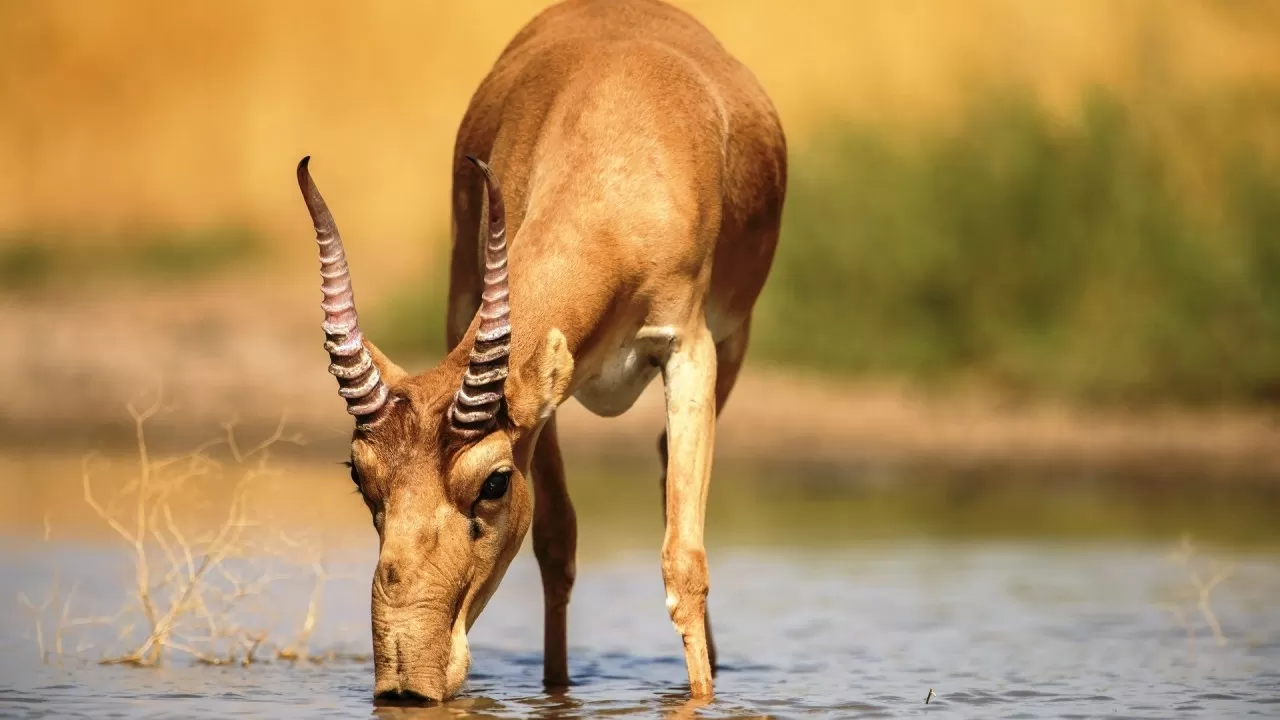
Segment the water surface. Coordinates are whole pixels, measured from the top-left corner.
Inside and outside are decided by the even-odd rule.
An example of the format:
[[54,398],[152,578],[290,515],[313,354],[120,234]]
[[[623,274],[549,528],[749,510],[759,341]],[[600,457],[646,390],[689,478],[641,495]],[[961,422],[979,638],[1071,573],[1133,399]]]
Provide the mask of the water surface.
[[[352,539],[333,566],[311,651],[335,655],[321,662],[272,662],[214,667],[187,662],[179,655],[160,670],[97,665],[101,645],[76,654],[69,638],[62,662],[39,663],[31,614],[12,604],[0,618],[0,713],[31,717],[514,717],[929,717],[1071,718],[1276,717],[1280,712],[1280,556],[1270,544],[1208,543],[1194,559],[1205,580],[1209,561],[1235,562],[1234,572],[1211,592],[1209,607],[1221,625],[1221,645],[1198,610],[1188,570],[1169,561],[1176,536],[1077,531],[1055,535],[1031,532],[965,533],[956,528],[990,526],[971,513],[991,513],[991,501],[952,502],[952,521],[942,533],[904,505],[865,489],[791,494],[787,503],[764,502],[748,512],[743,499],[722,498],[710,535],[713,622],[722,662],[713,703],[689,702],[681,646],[667,618],[657,556],[661,528],[656,509],[633,500],[615,511],[630,518],[652,509],[653,519],[633,533],[607,527],[608,512],[587,501],[596,520],[584,522],[583,550],[570,618],[572,688],[550,694],[541,686],[541,590],[535,561],[527,549],[517,558],[493,601],[472,630],[473,667],[463,698],[435,708],[373,708],[367,589],[375,551],[372,529]],[[3,560],[3,603],[23,591],[36,600],[58,568],[63,586],[75,579],[83,612],[100,612],[121,596],[131,575],[127,556],[117,540],[45,542],[10,537]],[[310,587],[303,580],[273,584],[268,605],[285,609],[279,627],[296,626]],[[886,521],[888,507],[900,507],[897,524]],[[1023,507],[1025,515],[1047,517],[1041,509]]]

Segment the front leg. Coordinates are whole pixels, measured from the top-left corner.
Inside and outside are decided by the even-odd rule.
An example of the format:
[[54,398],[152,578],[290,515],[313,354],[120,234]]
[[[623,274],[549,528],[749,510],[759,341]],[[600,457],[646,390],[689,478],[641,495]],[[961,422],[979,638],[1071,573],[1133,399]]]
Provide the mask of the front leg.
[[[741,369],[748,344],[751,322],[749,317],[739,328],[716,345],[716,413],[717,419],[723,411]],[[659,437],[658,448],[662,470],[660,480],[661,499],[665,521],[668,454],[667,436],[665,432]],[[712,676],[717,673],[717,658],[716,647],[708,610],[705,621],[707,632],[708,653]]]
[[567,666],[567,610],[575,578],[576,516],[566,487],[563,462],[558,443],[554,414],[545,424],[538,438],[533,459],[533,481],[535,496],[533,527],[533,547],[541,572],[544,594],[544,684],[554,688],[566,687],[569,682]]
[[709,588],[708,569],[704,544],[704,522],[713,451],[715,426],[716,353],[713,339],[705,326],[700,326],[684,336],[665,361],[663,371],[666,398],[668,450],[666,481],[665,531],[661,557],[667,607],[674,625],[683,640],[691,692],[694,697],[709,698],[714,693],[706,630],[706,602]]

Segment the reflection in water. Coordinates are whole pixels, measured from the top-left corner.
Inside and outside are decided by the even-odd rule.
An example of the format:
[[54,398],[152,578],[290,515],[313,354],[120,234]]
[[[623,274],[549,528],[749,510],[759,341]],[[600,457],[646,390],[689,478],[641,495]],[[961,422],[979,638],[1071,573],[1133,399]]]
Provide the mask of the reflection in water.
[[[307,494],[286,486],[280,495],[300,507],[299,523],[332,527],[350,517],[352,530],[334,538],[310,654],[328,660],[204,666],[176,655],[160,670],[101,666],[92,661],[112,643],[119,627],[85,627],[66,632],[63,663],[38,664],[33,616],[14,605],[0,616],[0,714],[59,717],[136,716],[313,718],[318,717],[716,717],[813,716],[899,717],[924,712],[928,689],[935,690],[926,712],[955,717],[1131,716],[1271,714],[1280,707],[1280,566],[1272,489],[1231,496],[1196,488],[947,479],[878,485],[827,471],[804,473],[723,467],[712,495],[708,538],[712,584],[710,600],[722,661],[713,702],[690,701],[680,644],[666,616],[658,557],[661,527],[653,462],[613,463],[610,475],[582,460],[569,473],[582,524],[578,581],[569,613],[572,687],[548,693],[541,684],[542,596],[536,562],[526,548],[471,633],[474,665],[463,697],[439,707],[373,707],[367,585],[377,547],[364,509],[343,483],[341,468],[325,468],[306,478]],[[108,535],[56,533],[50,543],[12,532],[0,561],[0,598],[41,597],[57,569],[64,588],[77,581],[76,614],[102,614],[119,605],[132,580],[127,547]],[[1197,561],[1234,559],[1234,569],[1203,602],[1189,569],[1169,560],[1183,529],[1205,542]],[[283,628],[297,630],[313,596],[307,577],[273,582],[263,599]],[[54,645],[56,606],[43,629],[45,646]],[[1193,567],[1202,584],[1215,573],[1204,563]]]
[[[1065,713],[1165,717],[1177,710],[1220,717],[1252,711],[1272,712],[1280,689],[1280,558],[1238,554],[1236,573],[1216,590],[1212,605],[1227,641],[1218,647],[1203,619],[1188,612],[1186,628],[1160,606],[1186,590],[1187,578],[1160,547],[976,543],[962,545],[905,543],[810,549],[714,549],[712,608],[724,640],[716,700],[707,704],[688,702],[681,650],[664,611],[658,563],[646,551],[583,564],[571,611],[571,689],[549,695],[541,685],[541,592],[534,558],[522,555],[472,633],[475,660],[465,696],[441,707],[374,708],[371,701],[372,666],[366,661],[206,667],[175,663],[161,670],[137,670],[70,661],[63,667],[36,664],[28,616],[4,614],[0,703],[7,711],[63,717],[122,715],[306,717],[603,717],[902,716],[920,712],[929,687],[936,690],[928,711],[963,717],[1058,717]],[[366,584],[362,577],[331,587],[316,646],[358,650],[368,644]],[[6,583],[33,583],[48,569],[45,559],[10,553],[3,562]],[[281,589],[280,605],[302,602],[307,588]],[[94,586],[95,567],[87,553],[76,571]],[[58,558],[65,562],[81,551],[67,547]]]
[[[606,707],[604,702],[594,703],[581,699],[567,692],[547,692],[538,697],[523,698],[516,703],[505,703],[486,697],[468,697],[452,701],[442,706],[418,707],[375,707],[373,716],[379,718],[414,720],[429,718],[456,718],[460,717],[491,718],[509,717],[514,712],[540,718],[621,717],[637,714],[654,715],[676,720],[702,716],[699,711],[713,706],[713,701],[689,698],[686,687],[682,692],[657,693],[647,702],[636,703],[633,707],[623,703],[615,707]],[[752,717],[752,714],[734,714],[738,717]]]

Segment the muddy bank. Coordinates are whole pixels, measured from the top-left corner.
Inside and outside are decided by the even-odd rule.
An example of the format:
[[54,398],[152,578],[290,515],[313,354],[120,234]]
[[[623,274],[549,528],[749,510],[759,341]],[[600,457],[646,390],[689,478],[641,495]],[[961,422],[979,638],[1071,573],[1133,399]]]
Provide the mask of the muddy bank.
[[[0,447],[74,452],[131,446],[134,431],[125,405],[132,397],[146,401],[162,381],[169,411],[152,421],[149,433],[161,443],[194,443],[220,432],[219,424],[234,419],[246,436],[270,432],[284,415],[289,428],[307,437],[306,455],[343,458],[351,425],[325,368],[314,298],[289,287],[286,292],[231,293],[214,287],[115,300],[5,301],[11,339],[0,348],[0,390],[7,400],[0,409]],[[866,468],[923,467],[952,471],[1016,470],[1031,473],[1093,473],[1140,478],[1194,477],[1203,482],[1274,482],[1280,479],[1280,421],[1264,412],[1083,412],[1043,406],[1007,407],[985,398],[936,398],[906,389],[793,376],[748,364],[717,431],[717,457],[749,461],[828,463]],[[630,412],[613,420],[594,417],[573,400],[560,410],[561,435],[569,453],[652,454],[663,423],[661,384],[654,383]],[[426,363],[406,363],[412,370]]]

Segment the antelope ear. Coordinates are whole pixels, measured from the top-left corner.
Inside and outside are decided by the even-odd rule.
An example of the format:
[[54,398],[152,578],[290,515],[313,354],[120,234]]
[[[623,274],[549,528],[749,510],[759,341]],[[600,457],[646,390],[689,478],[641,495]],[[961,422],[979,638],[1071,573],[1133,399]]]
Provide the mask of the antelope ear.
[[558,406],[566,400],[574,368],[574,359],[568,349],[566,339],[560,330],[552,328],[548,333],[538,364],[537,373],[539,396],[538,421],[543,422],[549,418]]
[[364,337],[363,342],[364,346],[369,352],[373,362],[384,382],[388,385],[394,385],[407,376],[407,372],[393,362],[370,341]]

